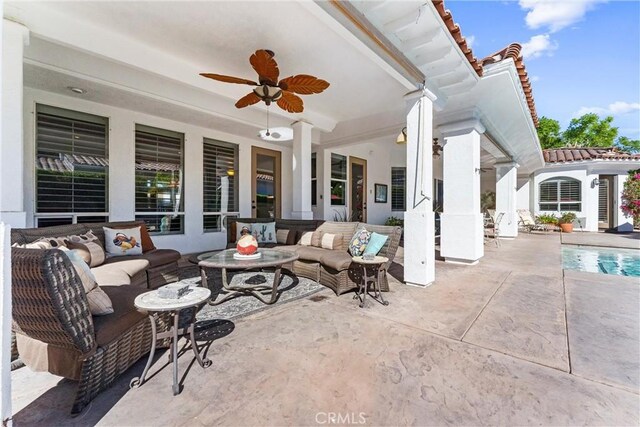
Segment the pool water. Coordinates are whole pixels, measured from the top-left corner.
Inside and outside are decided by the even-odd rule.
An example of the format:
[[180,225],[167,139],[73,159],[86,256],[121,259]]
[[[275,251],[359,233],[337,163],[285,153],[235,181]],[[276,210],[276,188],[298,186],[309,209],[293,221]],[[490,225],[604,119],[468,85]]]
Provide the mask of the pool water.
[[640,277],[640,250],[629,249],[609,248],[582,246],[566,246],[562,246],[563,267],[564,269],[624,276]]

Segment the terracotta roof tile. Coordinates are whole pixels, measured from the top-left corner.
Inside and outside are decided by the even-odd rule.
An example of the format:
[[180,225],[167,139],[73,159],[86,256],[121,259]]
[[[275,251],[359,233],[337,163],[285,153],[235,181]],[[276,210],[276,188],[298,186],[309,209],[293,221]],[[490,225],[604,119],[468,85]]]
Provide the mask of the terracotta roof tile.
[[456,24],[450,11],[445,8],[444,4],[444,0],[431,0],[441,18],[447,27],[452,36],[467,59],[472,67],[479,76],[483,76],[483,68],[481,63],[474,55],[465,38],[462,36],[460,26]]
[[481,60],[482,67],[483,66],[499,62],[509,58],[513,59],[516,67],[532,118],[535,126],[538,127],[538,118],[533,97],[532,88],[521,53],[522,46],[517,43],[513,43],[503,49]]
[[563,163],[588,160],[613,160],[640,161],[640,154],[631,154],[624,152],[612,147],[606,148],[569,148],[549,149],[543,150],[543,156],[546,163]]

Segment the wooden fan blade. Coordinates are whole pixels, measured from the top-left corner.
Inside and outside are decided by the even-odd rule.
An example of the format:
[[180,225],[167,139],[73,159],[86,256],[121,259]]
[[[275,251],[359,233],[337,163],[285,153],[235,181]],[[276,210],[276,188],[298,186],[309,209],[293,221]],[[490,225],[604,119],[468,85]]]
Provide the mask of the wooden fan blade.
[[200,73],[201,76],[212,79],[228,83],[245,84],[254,86],[258,86],[256,82],[246,79],[236,77],[217,74],[209,73]]
[[328,82],[310,75],[301,74],[284,78],[280,81],[279,86],[281,89],[304,95],[321,93],[331,85]]
[[259,80],[260,84],[269,84],[272,86],[276,86],[278,81],[279,73],[278,66],[271,52],[264,50],[257,50],[250,58],[250,63],[259,76]]
[[281,98],[277,101],[277,105],[284,110],[290,113],[299,113],[303,111],[303,100],[299,97],[290,92],[285,91],[283,90]]
[[258,103],[261,99],[253,92],[251,92],[237,101],[235,105],[237,109],[238,108],[242,108]]

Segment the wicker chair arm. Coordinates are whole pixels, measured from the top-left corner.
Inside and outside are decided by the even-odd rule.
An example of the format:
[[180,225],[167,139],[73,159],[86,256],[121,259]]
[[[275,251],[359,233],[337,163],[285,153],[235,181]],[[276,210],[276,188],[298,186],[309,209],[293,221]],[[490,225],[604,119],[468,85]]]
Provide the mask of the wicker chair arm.
[[12,288],[14,329],[18,332],[45,343],[65,348],[74,348],[84,355],[92,353],[95,349],[95,333],[87,299],[83,286],[70,260],[58,249],[34,249],[12,248]]

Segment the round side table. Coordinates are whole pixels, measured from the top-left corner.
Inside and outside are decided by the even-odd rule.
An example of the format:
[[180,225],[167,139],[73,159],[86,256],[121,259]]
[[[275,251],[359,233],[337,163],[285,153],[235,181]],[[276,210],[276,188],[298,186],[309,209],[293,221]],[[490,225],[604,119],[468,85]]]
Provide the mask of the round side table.
[[[207,288],[199,287],[191,287],[190,292],[177,299],[160,298],[157,289],[140,295],[134,301],[136,308],[149,314],[152,328],[152,344],[148,360],[141,376],[131,379],[130,388],[137,388],[145,382],[146,376],[152,363],[158,339],[170,338],[170,361],[173,366],[173,395],[180,394],[180,386],[178,380],[178,366],[177,362],[178,354],[178,339],[182,336],[186,336],[200,366],[207,369],[212,363],[209,359],[202,359],[196,344],[194,328],[197,307],[207,302],[211,295],[211,291]],[[170,312],[173,318],[173,322],[169,331],[157,333],[157,314],[162,312]],[[181,310],[193,308],[190,312],[191,318],[186,322],[186,326],[181,327],[180,322]]]
[[362,266],[363,274],[362,280],[359,286],[358,292],[356,295],[360,300],[360,308],[365,307],[365,303],[368,292],[368,286],[371,282],[374,286],[375,294],[370,296],[376,301],[385,306],[389,306],[389,302],[385,300],[381,292],[379,277],[379,267],[389,261],[388,257],[376,256],[370,260],[366,260],[361,256],[357,256],[352,258],[353,262]]

